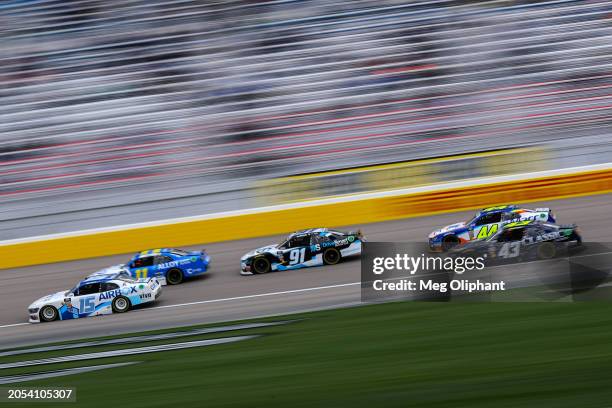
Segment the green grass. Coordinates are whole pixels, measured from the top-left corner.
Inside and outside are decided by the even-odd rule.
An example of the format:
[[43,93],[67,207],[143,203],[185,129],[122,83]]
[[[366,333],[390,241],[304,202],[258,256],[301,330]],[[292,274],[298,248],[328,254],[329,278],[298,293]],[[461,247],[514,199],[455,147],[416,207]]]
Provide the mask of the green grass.
[[[77,386],[78,403],[67,406],[102,407],[118,404],[134,407],[167,407],[174,403],[178,407],[248,407],[271,406],[309,407],[544,407],[604,407],[612,405],[612,303],[598,302],[572,303],[433,303],[409,302],[384,304],[304,314],[305,320],[283,326],[236,332],[229,334],[262,333],[262,337],[234,344],[187,350],[100,360],[93,364],[121,361],[143,361],[137,365],[76,376],[24,383],[29,386]],[[55,368],[51,364],[37,370]]]

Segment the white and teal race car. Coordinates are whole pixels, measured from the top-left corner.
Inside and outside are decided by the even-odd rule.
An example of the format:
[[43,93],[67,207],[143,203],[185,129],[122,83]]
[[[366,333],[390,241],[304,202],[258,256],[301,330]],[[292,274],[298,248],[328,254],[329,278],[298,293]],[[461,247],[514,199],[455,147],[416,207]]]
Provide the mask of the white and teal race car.
[[265,246],[254,250],[244,255],[241,259],[241,275],[263,274],[268,272],[288,270],[314,266],[333,265],[338,263],[345,258],[361,254],[362,243],[365,239],[360,231],[354,232],[342,232],[319,228],[298,231],[290,235],[280,243]]
[[32,303],[28,308],[29,323],[47,322],[58,320],[66,320],[115,313],[123,313],[128,311],[133,307],[155,301],[161,294],[161,286],[156,278],[136,280],[123,277],[117,277],[97,276],[95,274],[78,283],[72,290],[58,292],[41,298]]

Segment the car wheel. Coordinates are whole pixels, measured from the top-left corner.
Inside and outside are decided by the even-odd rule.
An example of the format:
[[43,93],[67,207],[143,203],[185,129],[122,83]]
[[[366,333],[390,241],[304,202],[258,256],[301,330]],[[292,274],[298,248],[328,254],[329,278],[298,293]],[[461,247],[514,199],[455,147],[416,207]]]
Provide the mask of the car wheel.
[[124,296],[118,296],[113,299],[112,304],[112,311],[115,313],[122,313],[127,312],[130,308],[130,303],[129,299]]
[[166,280],[169,285],[175,285],[179,284],[183,282],[183,274],[181,270],[177,269],[172,269],[167,272],[166,276]]
[[46,322],[55,321],[58,317],[58,312],[56,308],[52,306],[45,306],[39,311],[40,320]]
[[339,251],[335,248],[328,248],[323,254],[323,260],[326,265],[334,265],[341,261],[341,255]]
[[460,241],[459,240],[456,236],[452,235],[445,236],[442,242],[442,249],[445,251],[449,250],[458,245]]
[[259,257],[254,259],[252,265],[252,269],[255,274],[261,274],[268,273],[270,270],[270,266],[271,268],[270,262],[267,258],[263,257]]
[[556,249],[554,244],[549,242],[545,242],[541,244],[540,244],[537,249],[537,258],[541,260],[550,259],[555,257],[556,253]]
[[576,232],[573,232],[572,237],[571,235],[570,240],[572,240],[576,241],[576,245],[579,246],[583,245],[582,244],[582,239],[581,235]]

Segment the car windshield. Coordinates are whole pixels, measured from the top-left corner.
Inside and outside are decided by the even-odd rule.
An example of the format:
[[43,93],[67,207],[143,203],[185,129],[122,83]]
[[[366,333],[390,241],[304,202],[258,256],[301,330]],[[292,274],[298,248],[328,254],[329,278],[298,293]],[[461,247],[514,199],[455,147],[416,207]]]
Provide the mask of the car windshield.
[[279,242],[278,247],[285,247],[288,243],[291,237],[291,235],[288,236]]
[[466,225],[468,225],[476,221],[478,218],[480,214],[481,213],[476,213],[474,216],[469,219],[466,223]]

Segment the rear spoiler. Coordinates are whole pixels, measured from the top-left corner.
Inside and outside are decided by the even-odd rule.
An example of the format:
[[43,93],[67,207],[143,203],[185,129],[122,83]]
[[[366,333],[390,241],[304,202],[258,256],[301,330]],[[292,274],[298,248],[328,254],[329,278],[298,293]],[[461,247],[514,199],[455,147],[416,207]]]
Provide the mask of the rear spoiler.
[[363,237],[363,234],[361,229],[356,230],[358,231],[350,231],[346,234],[349,235],[355,235],[359,238]]

